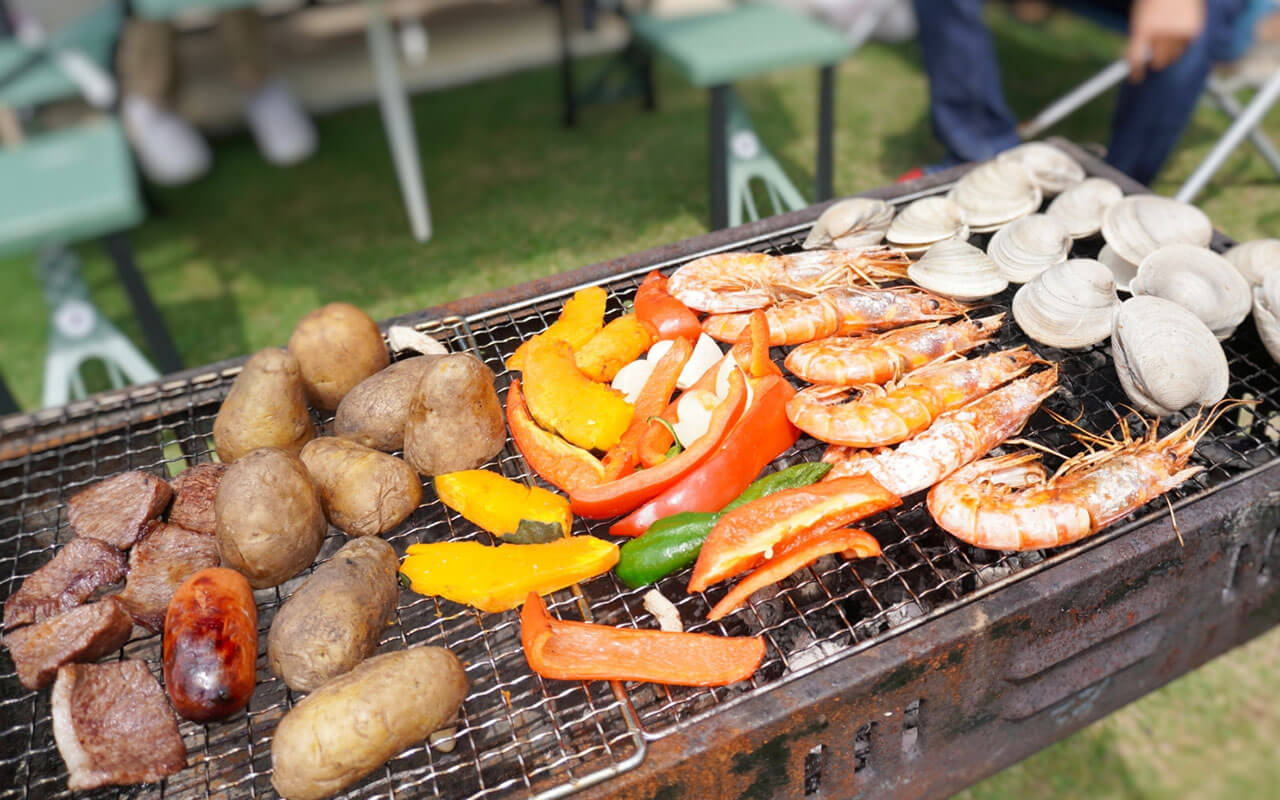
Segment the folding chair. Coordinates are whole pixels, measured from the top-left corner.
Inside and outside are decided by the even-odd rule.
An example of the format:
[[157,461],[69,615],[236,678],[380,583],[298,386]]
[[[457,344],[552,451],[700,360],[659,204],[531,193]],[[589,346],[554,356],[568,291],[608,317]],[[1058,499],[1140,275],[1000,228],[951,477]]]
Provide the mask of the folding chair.
[[[1247,87],[1212,73],[1204,91],[1211,102],[1232,120],[1232,124],[1174,196],[1182,202],[1192,202],[1230,154],[1247,136],[1280,179],[1280,153],[1258,125],[1280,96],[1280,68],[1259,85],[1253,98],[1242,107],[1235,92]],[[1019,126],[1018,133],[1025,139],[1033,138],[1128,77],[1128,64],[1120,58]],[[1255,27],[1262,18],[1277,8],[1274,0],[1251,0],[1237,19],[1235,35],[1229,52],[1223,54],[1227,63],[1240,60],[1253,44]],[[1125,20],[1098,19],[1094,20],[1114,29],[1124,29]]]

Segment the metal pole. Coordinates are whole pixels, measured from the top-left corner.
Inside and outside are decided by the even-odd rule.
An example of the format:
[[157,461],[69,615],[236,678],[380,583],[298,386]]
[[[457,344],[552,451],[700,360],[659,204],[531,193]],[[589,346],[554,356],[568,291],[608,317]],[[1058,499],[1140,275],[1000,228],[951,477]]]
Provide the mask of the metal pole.
[[1210,153],[1178,191],[1174,198],[1182,202],[1192,202],[1230,154],[1251,130],[1255,128],[1280,95],[1280,69],[1277,69],[1245,108],[1228,130],[1218,141]]
[[[1221,86],[1212,76],[1205,91],[1218,107],[1234,121],[1243,113],[1243,108],[1233,94]],[[1276,173],[1280,177],[1280,155],[1268,136],[1258,127],[1253,127],[1247,135],[1254,146]]]
[[815,201],[820,202],[831,198],[833,194],[833,167],[834,67],[829,64],[820,68],[818,129]]
[[1123,81],[1129,75],[1129,66],[1126,60],[1120,58],[1044,109],[1032,119],[1018,126],[1018,133],[1023,140],[1033,138],[1103,93]]
[[727,227],[729,221],[727,176],[728,156],[727,150],[728,104],[729,85],[724,84],[711,87],[709,102],[709,193],[711,229],[718,230]]

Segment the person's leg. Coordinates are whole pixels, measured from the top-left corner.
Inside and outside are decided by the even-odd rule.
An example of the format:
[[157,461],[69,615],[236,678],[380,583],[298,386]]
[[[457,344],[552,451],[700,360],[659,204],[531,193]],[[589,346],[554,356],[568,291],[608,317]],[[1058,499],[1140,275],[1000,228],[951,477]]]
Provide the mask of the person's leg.
[[919,27],[919,39],[925,69],[929,79],[931,119],[935,135],[947,149],[949,159],[956,161],[976,161],[988,159],[997,153],[1019,143],[1015,119],[1005,102],[994,44],[982,16],[983,0],[914,0]]
[[177,80],[177,65],[173,30],[167,22],[134,18],[127,21],[121,33],[117,51],[117,68],[123,96],[141,97],[158,106],[167,107],[172,103]]

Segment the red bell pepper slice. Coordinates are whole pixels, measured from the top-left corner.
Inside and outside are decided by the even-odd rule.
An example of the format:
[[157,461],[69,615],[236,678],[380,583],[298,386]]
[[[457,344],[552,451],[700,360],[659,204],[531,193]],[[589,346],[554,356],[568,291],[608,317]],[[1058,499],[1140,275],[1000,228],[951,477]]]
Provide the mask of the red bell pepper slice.
[[603,460],[606,481],[612,481],[631,473],[639,460],[640,444],[648,428],[650,418],[659,415],[665,410],[676,387],[680,373],[692,353],[693,347],[688,340],[677,338],[672,341],[672,345],[654,367],[636,399],[632,421],[615,446],[608,451]]
[[878,542],[864,531],[850,528],[825,529],[815,528],[799,534],[757,569],[745,577],[736,585],[710,610],[707,619],[713,621],[719,620],[735,610],[753,593],[766,586],[776,583],[826,555],[843,551],[846,558],[877,556],[882,552]]
[[570,492],[571,509],[580,516],[595,519],[617,516],[628,513],[664,491],[711,457],[743,412],[746,396],[745,380],[736,370],[731,377],[729,396],[714,409],[708,431],[682,452],[654,467],[638,471],[617,480],[597,486],[586,486]]
[[712,584],[750,569],[765,560],[767,551],[787,542],[806,529],[839,527],[899,504],[901,500],[869,476],[856,476],[827,481],[766,496],[738,508],[720,518],[703,544],[689,584],[689,592],[703,591]]
[[[666,454],[675,440],[669,428],[656,422],[649,421],[640,442],[639,457],[645,467],[653,467],[666,459]],[[686,393],[700,390],[714,393],[717,377],[724,362],[730,356],[726,355],[702,375],[696,382],[677,398],[668,404],[666,408],[659,416],[668,423],[675,423],[678,418],[677,412],[679,400]]]
[[785,379],[768,376],[757,385],[753,401],[714,455],[686,477],[611,527],[610,535],[632,537],[642,535],[656,520],[684,511],[718,511],[740,494],[772,460],[795,444],[800,433],[786,417],[786,402],[796,392]]
[[558,620],[550,615],[542,598],[531,591],[521,612],[521,642],[530,669],[545,678],[567,680],[629,680],[688,686],[721,686],[747,679],[757,670],[765,655],[765,643],[761,637],[723,637],[705,634],[619,628],[582,622]]
[[695,342],[702,331],[696,314],[684,304],[667,292],[667,277],[655,271],[648,274],[639,287],[634,298],[634,310],[639,320],[650,323],[657,331],[659,339],[684,338],[691,343]]
[[506,413],[509,428],[515,443],[528,464],[537,474],[566,493],[589,486],[599,485],[605,481],[605,469],[600,460],[587,451],[540,427],[529,412],[522,391],[520,381],[516,378],[508,389]]

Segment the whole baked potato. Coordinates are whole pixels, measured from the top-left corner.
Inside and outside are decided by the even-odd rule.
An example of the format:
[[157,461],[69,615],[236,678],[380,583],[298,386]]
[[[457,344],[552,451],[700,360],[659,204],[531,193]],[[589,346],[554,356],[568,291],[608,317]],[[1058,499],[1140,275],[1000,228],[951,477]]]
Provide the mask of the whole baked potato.
[[334,411],[346,394],[364,379],[389,365],[389,356],[382,335],[374,321],[360,309],[348,303],[334,302],[310,312],[299,321],[288,342],[288,350],[298,359],[307,396],[316,407]]
[[440,356],[424,355],[398,361],[363,380],[349,392],[338,405],[333,424],[334,434],[374,449],[389,452],[403,449],[405,427],[413,397],[424,374]]
[[276,448],[261,448],[239,459],[228,468],[219,484],[215,501],[215,531],[220,556],[224,565],[240,571],[256,590],[276,586],[310,566],[319,550],[327,528],[319,495],[304,464],[296,456]]
[[392,529],[406,518],[420,504],[422,489],[421,480],[413,468],[400,459],[342,438],[320,437],[309,442],[299,454],[319,491],[323,510],[330,523],[352,536],[378,535]]
[[217,453],[222,463],[231,463],[257,448],[277,448],[295,455],[316,435],[315,427],[307,408],[300,367],[297,359],[289,352],[279,348],[265,348],[246,361],[219,409],[213,425],[213,437]]
[[374,652],[381,633],[394,614],[399,596],[398,559],[391,545],[378,537],[363,537],[348,542],[309,576],[276,613],[267,640],[268,661],[273,672],[295,691],[311,691],[332,678],[347,672]]
[[429,476],[479,467],[497,455],[505,444],[506,432],[503,410],[494,388],[494,376],[490,369],[474,356],[466,353],[454,353],[438,358],[422,376],[411,404],[405,430],[405,459],[422,474]]

